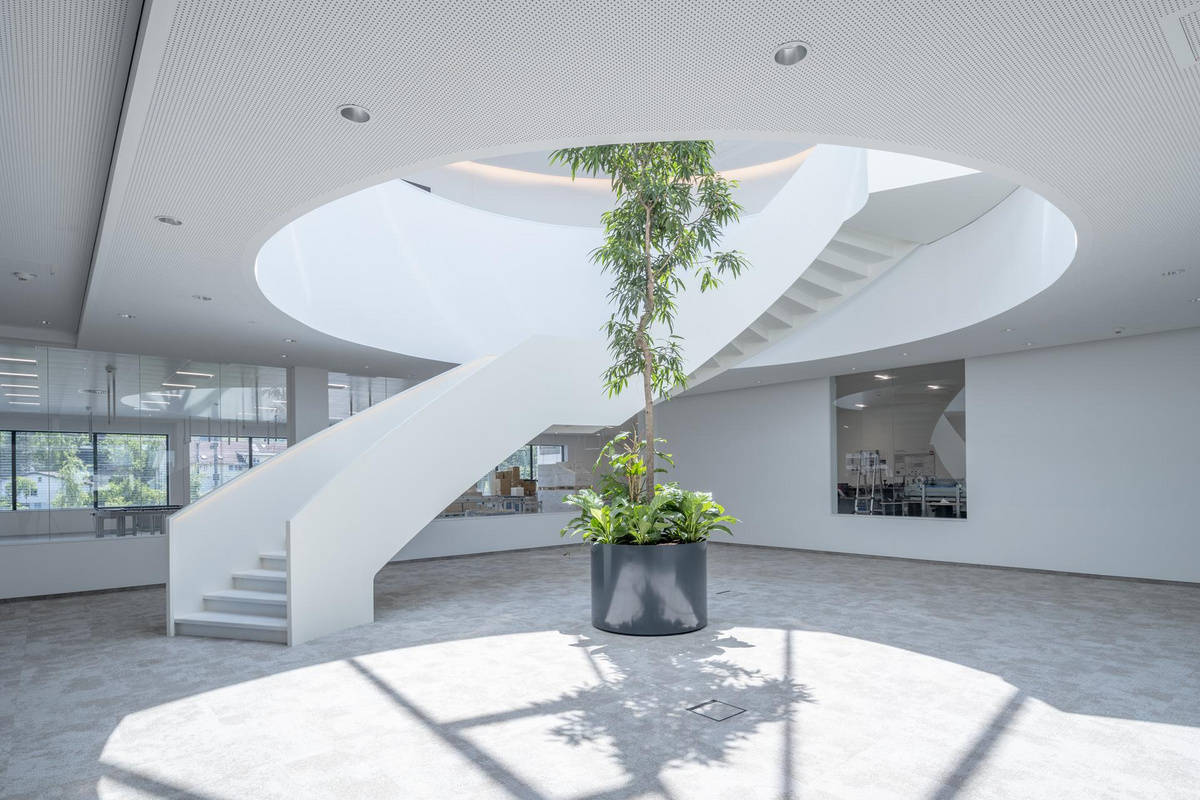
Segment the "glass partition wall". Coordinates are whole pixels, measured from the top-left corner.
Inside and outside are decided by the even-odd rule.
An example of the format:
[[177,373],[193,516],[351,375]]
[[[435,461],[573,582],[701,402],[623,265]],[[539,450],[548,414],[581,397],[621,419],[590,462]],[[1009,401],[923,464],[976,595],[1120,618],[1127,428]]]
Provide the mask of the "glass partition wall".
[[211,364],[168,358],[108,353],[0,342],[0,544],[84,538],[160,534],[164,516],[195,498],[194,462],[189,457],[189,442],[195,437],[225,437],[247,441],[245,468],[270,457],[286,446],[287,405],[285,372],[282,368]]
[[956,361],[874,372],[838,376],[833,380],[835,461],[835,513],[871,516],[966,518],[967,512],[965,397],[965,362]]

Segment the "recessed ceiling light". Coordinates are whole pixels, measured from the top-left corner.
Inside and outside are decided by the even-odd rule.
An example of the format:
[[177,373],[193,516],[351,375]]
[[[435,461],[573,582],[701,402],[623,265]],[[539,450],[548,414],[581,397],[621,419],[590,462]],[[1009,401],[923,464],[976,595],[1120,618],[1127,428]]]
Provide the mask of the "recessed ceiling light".
[[5,397],[33,398],[38,398],[41,396],[37,394],[23,393],[5,393]]
[[296,339],[292,338],[288,337],[290,338],[285,338],[282,340],[286,343],[296,343],[297,341]]
[[44,319],[40,321],[40,325],[43,326],[48,326],[51,324],[49,320]]
[[280,357],[281,358],[285,359],[289,357],[288,356],[287,354],[281,354]]
[[1162,272],[1161,276],[1165,278],[1176,277],[1186,273],[1187,269],[1185,268],[1180,268],[1178,269],[1170,270]]
[[943,387],[939,385],[927,385],[927,388],[931,390],[939,390]]
[[1029,341],[1025,342],[1025,344],[1026,347],[1032,347],[1033,345],[1033,343]]
[[889,380],[893,378],[893,376],[886,374],[875,374],[874,377],[879,380]]
[[348,389],[350,385],[344,384],[339,384],[329,383],[327,388],[340,389]]
[[785,66],[790,66],[795,64],[804,59],[808,53],[808,44],[798,41],[793,41],[779,45],[774,54],[774,60],[777,64]]
[[193,294],[192,298],[197,300],[206,302],[214,299],[210,296],[200,294]]
[[1194,297],[1196,298],[1192,298],[1190,302],[1195,303],[1200,303],[1200,297]]
[[35,379],[39,377],[36,373],[23,373],[0,371],[0,376],[8,377],[31,378]]
[[177,370],[174,374],[187,376],[208,378],[212,378],[215,376],[210,373],[197,372],[191,371]]
[[903,357],[907,357],[909,354],[906,352],[902,352],[901,355]]
[[1014,329],[1010,327],[1005,327],[1002,332],[1006,333],[1010,333],[1014,331]]
[[856,408],[865,408],[868,406],[865,404],[859,403],[855,403],[857,404],[854,404]]
[[36,279],[38,275],[34,273],[19,271],[14,271],[12,274],[17,280],[25,282]]
[[32,389],[36,390],[39,389],[39,386],[35,384],[34,385],[22,384],[14,384],[0,383],[0,388],[23,389]]
[[851,428],[850,427],[849,425],[842,425],[842,428],[847,429]]
[[40,406],[40,402],[28,401],[9,401],[10,406],[11,405],[36,406]]
[[1123,334],[1124,330],[1123,328],[1116,328],[1112,331],[1114,335],[1119,335]]
[[13,357],[0,357],[0,361],[18,363],[36,364],[38,360],[34,359]]
[[183,224],[182,221],[175,217],[167,215],[159,215],[154,218],[155,220],[161,223],[173,226],[179,226]]
[[167,387],[180,388],[193,389],[197,387],[192,384],[188,384],[168,382],[164,382],[160,385]]
[[124,319],[132,319],[136,318],[136,315],[122,312],[118,316]]
[[169,401],[157,400],[143,400],[140,402],[144,405],[152,405],[150,404],[159,405],[170,405]]
[[349,121],[357,123],[364,123],[370,120],[371,116],[369,112],[361,106],[350,104],[339,107],[338,112],[340,116]]

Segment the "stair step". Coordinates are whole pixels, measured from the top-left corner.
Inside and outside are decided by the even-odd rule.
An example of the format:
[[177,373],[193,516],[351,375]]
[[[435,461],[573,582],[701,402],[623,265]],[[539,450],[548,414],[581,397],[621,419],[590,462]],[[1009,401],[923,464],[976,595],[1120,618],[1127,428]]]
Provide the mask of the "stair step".
[[280,570],[286,570],[287,558],[286,552],[282,551],[270,551],[260,553],[260,566],[265,569]]
[[832,260],[826,259],[823,253],[822,257],[813,262],[811,269],[821,272],[842,283],[848,283],[861,280],[869,276],[869,265],[854,265],[849,267],[841,265]]
[[236,614],[266,616],[277,618],[286,618],[287,610],[286,594],[279,592],[269,592],[240,589],[228,589],[204,594],[205,609],[210,611]]
[[839,255],[864,264],[872,264],[889,259],[888,255],[836,238],[826,246],[826,251],[833,253],[835,259]]
[[256,591],[281,593],[286,591],[286,584],[287,572],[282,570],[260,569],[237,570],[233,574],[233,584],[236,589]]
[[175,634],[224,638],[245,639],[259,641],[287,643],[287,623],[285,619],[258,615],[236,614],[212,611],[203,611],[180,615],[175,618]]

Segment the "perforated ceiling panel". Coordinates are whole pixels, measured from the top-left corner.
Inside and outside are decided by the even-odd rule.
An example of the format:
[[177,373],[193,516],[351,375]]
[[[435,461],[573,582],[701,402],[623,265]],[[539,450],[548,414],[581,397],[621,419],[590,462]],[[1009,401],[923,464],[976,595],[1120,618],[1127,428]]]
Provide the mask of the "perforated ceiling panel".
[[[115,139],[141,4],[122,0],[6,0],[0,3],[0,336],[73,337],[77,325]],[[23,280],[14,279],[14,271],[36,276]]]
[[[1045,0],[1026,2],[703,0],[572,2],[462,0],[458,2],[162,0],[153,4],[125,134],[81,333],[90,345],[129,350],[138,345],[176,351],[240,349],[239,359],[275,357],[269,338],[289,324],[266,304],[253,282],[253,256],[260,242],[300,212],[349,190],[439,163],[578,142],[695,134],[866,143],[967,163],[1026,183],[1066,210],[1081,233],[1078,262],[1057,285],[994,324],[952,335],[954,355],[999,351],[1015,345],[999,329],[1010,324],[1038,345],[1098,338],[1120,324],[1128,333],[1200,324],[1200,306],[1183,300],[1200,292],[1195,240],[1200,221],[1200,70],[1179,68],[1164,40],[1160,20],[1187,7],[1171,0]],[[771,60],[775,45],[793,38],[812,43],[808,59],[787,69]],[[367,124],[349,123],[335,112],[344,103],[362,104],[374,115]],[[935,342],[910,348],[915,359],[948,345]],[[200,310],[189,297],[197,291],[218,297]],[[1174,285],[1160,279],[1160,272],[1189,268]],[[182,227],[155,223],[157,213],[181,217]],[[137,326],[123,325],[116,313],[135,310]],[[313,349],[305,357],[322,358],[335,349]],[[251,318],[264,323],[253,335],[246,327]]]

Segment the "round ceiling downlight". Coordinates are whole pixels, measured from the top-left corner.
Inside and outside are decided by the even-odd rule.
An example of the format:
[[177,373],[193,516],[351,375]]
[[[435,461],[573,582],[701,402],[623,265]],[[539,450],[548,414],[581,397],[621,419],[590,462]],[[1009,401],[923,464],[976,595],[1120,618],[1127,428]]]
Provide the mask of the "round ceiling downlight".
[[175,217],[167,215],[159,215],[154,218],[155,220],[161,223],[173,226],[179,226],[183,224],[181,220]]
[[355,105],[343,105],[338,110],[339,114],[346,120],[357,123],[364,123],[370,120],[371,116],[369,112],[363,107]]
[[774,53],[774,61],[778,64],[784,66],[791,66],[803,60],[808,55],[808,44],[798,41],[794,41],[785,43],[779,46]]

